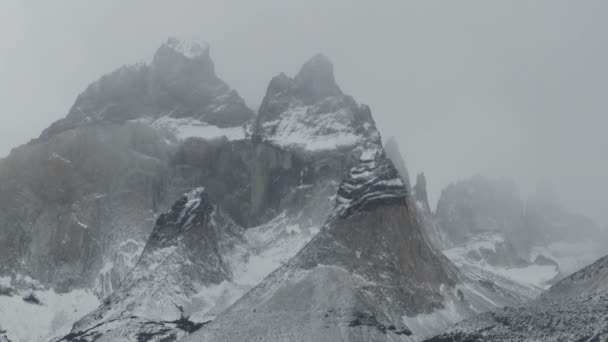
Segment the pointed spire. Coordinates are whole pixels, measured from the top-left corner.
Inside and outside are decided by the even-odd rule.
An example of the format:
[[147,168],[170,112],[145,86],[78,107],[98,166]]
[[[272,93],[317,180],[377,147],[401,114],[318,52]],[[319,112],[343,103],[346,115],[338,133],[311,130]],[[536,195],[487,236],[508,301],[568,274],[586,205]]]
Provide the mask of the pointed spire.
[[321,54],[317,54],[305,63],[295,78],[296,86],[302,99],[306,102],[315,102],[323,99],[329,96],[342,95],[342,93],[339,87],[336,83],[333,70],[333,65],[327,57]]

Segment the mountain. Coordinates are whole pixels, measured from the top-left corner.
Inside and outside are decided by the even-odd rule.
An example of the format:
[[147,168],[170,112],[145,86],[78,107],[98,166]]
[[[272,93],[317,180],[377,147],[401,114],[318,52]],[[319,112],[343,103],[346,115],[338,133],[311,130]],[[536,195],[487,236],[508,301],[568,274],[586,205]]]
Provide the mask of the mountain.
[[317,230],[295,224],[284,215],[264,225],[246,230],[236,224],[215,205],[211,203],[207,192],[201,187],[183,195],[167,213],[159,217],[145,248],[137,264],[117,290],[103,302],[101,306],[77,322],[71,332],[57,341],[104,341],[127,340],[132,341],[174,339],[199,329],[251,288],[308,242]]
[[405,165],[394,142],[384,148],[369,107],[344,94],[335,81],[332,62],[321,54],[307,61],[293,78],[282,73],[271,80],[257,116],[215,73],[207,44],[170,39],[158,49],[151,63],[123,67],[93,83],[77,99],[67,116],[50,126],[39,138],[13,150],[0,164],[0,332],[0,336],[11,341],[114,341],[229,340],[408,341],[430,336],[466,317],[505,305],[516,305],[527,298],[514,284],[460,271],[433,244],[428,224],[440,231],[426,197],[426,179],[421,175],[412,189]]
[[88,87],[76,100],[65,119],[57,121],[42,133],[40,139],[45,140],[52,136],[74,128],[101,123],[124,123],[130,120],[145,118],[156,120],[163,117],[173,120],[187,118],[222,128],[240,126],[253,118],[254,114],[246,105],[242,98],[223,81],[216,76],[213,62],[210,57],[208,44],[195,41],[183,41],[177,38],[170,38],[157,51],[150,64],[139,64],[132,66],[123,67],[103,77]]
[[[248,134],[247,122],[252,122],[255,116],[240,97],[215,75],[207,46],[194,43],[190,45],[171,38],[156,53],[151,63],[123,67],[93,83],[78,98],[67,116],[44,131],[38,139],[14,149],[7,158],[0,160],[0,234],[0,277],[6,280],[13,295],[0,298],[15,305],[0,305],[0,329],[19,332],[20,340],[33,341],[44,339],[45,334],[61,331],[113,292],[137,263],[159,214],[169,209],[177,197],[194,188],[204,185],[210,197],[240,226],[247,226],[251,216],[248,206],[252,193],[249,169],[254,162],[253,151]],[[16,309],[40,318],[33,325],[10,314]],[[30,293],[47,299],[37,306],[20,300]]]
[[608,257],[604,257],[587,267],[558,282],[538,299],[527,304],[512,308],[506,308],[495,312],[487,313],[460,323],[444,334],[425,340],[429,342],[500,341],[602,341],[608,339],[608,277]]
[[587,218],[571,213],[561,206],[550,191],[534,194],[526,201],[522,200],[513,181],[502,179],[496,180],[478,176],[450,185],[443,190],[433,217],[427,225],[432,242],[441,249],[447,257],[469,276],[488,280],[517,292],[526,297],[533,298],[563,277],[590,263],[596,258],[608,251],[605,247],[606,235]]
[[[298,123],[313,132],[318,141],[330,141],[343,134],[351,134],[350,127],[357,127],[358,140],[338,147],[331,145],[321,147],[281,142],[271,138],[265,128],[267,109],[263,106],[255,123],[252,138],[238,141],[238,151],[233,141],[222,139],[210,142],[199,139],[188,139],[177,148],[172,159],[178,160],[194,154],[199,167],[220,162],[225,164],[220,181],[227,182],[236,173],[246,180],[248,197],[239,197],[237,202],[241,208],[251,208],[244,213],[230,210],[232,202],[221,201],[221,193],[206,190],[204,203],[213,203],[213,198],[220,198],[220,203],[208,205],[214,207],[214,222],[230,222],[229,229],[216,226],[214,230],[227,231],[231,234],[217,234],[218,240],[211,244],[181,245],[178,240],[199,241],[180,233],[170,239],[175,247],[169,251],[158,268],[149,269],[147,259],[158,254],[148,251],[159,249],[152,246],[158,231],[164,230],[163,217],[185,211],[182,207],[191,193],[176,203],[171,212],[159,218],[140,259],[133,270],[100,308],[78,322],[64,339],[68,341],[95,338],[111,340],[119,337],[134,340],[145,337],[160,339],[171,336],[177,337],[189,332],[192,327],[200,327],[299,251],[319,229],[332,208],[331,202],[338,190],[337,186],[345,171],[357,160],[357,156],[367,153],[365,146],[379,146],[380,137],[367,107],[358,105],[349,97],[329,86],[325,95],[307,88],[316,87],[329,77],[324,74],[333,68],[325,58],[317,56],[303,66],[296,79],[306,81],[296,82],[284,113],[280,115],[280,121],[295,122],[301,119],[299,109],[305,102],[311,116],[326,123],[334,121],[342,123],[344,129],[331,132],[318,129],[319,122],[307,119]],[[199,265],[206,257],[196,257],[200,247],[217,250],[223,266],[220,279],[199,269],[193,271],[200,275],[200,279],[183,278],[180,274],[193,272],[189,265]],[[206,153],[204,148],[210,144],[224,153],[221,159],[212,153]],[[270,104],[273,96],[275,78],[271,83],[265,103]],[[214,178],[198,180],[214,190]],[[324,108],[318,102],[333,103],[334,107]],[[202,228],[188,230],[180,227],[177,231],[206,231]],[[220,244],[230,244],[231,248],[219,248]],[[315,103],[310,97],[311,92],[318,98]],[[251,159],[242,158],[246,153],[251,153]],[[215,173],[206,173],[207,177],[216,177]],[[229,194],[234,190],[223,188]],[[171,286],[164,284],[169,278]],[[178,320],[186,325],[180,327]]]

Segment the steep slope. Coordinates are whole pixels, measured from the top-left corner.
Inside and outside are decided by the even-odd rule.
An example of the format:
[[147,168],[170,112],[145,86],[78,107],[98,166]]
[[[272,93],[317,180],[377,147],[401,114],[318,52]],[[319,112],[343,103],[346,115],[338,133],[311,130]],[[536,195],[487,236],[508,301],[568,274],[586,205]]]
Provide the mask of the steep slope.
[[513,308],[507,308],[491,313],[487,313],[458,324],[448,332],[427,340],[429,342],[502,341],[601,341],[608,339],[608,266],[608,257],[604,257],[588,267],[560,281],[538,299],[528,304]]
[[475,312],[489,309],[497,304],[489,301],[490,292],[475,284],[461,280],[456,269],[437,251],[428,244],[418,223],[415,212],[407,206],[405,186],[393,165],[385,156],[381,146],[368,146],[358,165],[353,167],[339,188],[334,212],[318,235],[290,261],[272,274],[209,325],[188,337],[184,341],[233,341],[248,340],[283,341],[407,341],[433,332]]
[[74,327],[74,332],[62,340],[68,341],[105,340],[110,341],[125,338],[131,334],[133,339],[171,336],[173,327],[183,330],[196,329],[202,322],[192,322],[187,319],[191,315],[208,308],[203,303],[196,305],[188,300],[201,288],[219,284],[230,277],[229,265],[224,259],[231,249],[242,240],[242,229],[226,218],[210,204],[207,193],[201,188],[188,193],[174,204],[169,212],[159,217],[140,259],[119,290],[105,300],[102,306],[79,322]]
[[58,341],[156,341],[174,339],[199,329],[284,261],[292,256],[317,232],[313,228],[294,226],[286,230],[286,220],[281,218],[261,227],[252,228],[246,231],[224,215],[220,209],[210,203],[208,194],[201,187],[186,194],[176,202],[168,213],[160,216],[139,262],[120,287],[96,310],[75,324],[71,333]]

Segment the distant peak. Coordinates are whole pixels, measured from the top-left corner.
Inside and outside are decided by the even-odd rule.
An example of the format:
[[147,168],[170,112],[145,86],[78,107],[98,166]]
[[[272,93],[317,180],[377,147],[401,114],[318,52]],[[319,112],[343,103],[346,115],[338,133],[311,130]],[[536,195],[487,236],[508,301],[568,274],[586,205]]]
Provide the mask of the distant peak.
[[295,78],[296,83],[301,89],[305,89],[309,96],[311,96],[310,100],[314,101],[328,96],[341,95],[342,93],[335,80],[332,62],[324,54],[317,54],[305,63]]
[[186,58],[193,59],[203,56],[208,55],[210,49],[209,44],[203,41],[198,38],[193,38],[185,39],[187,38],[170,37],[164,45],[165,46],[186,57]]
[[416,185],[422,190],[426,191],[427,181],[424,173],[418,173],[416,179]]
[[419,173],[416,178],[416,183],[413,189],[413,194],[414,198],[417,202],[421,203],[426,214],[431,214],[430,204],[429,204],[428,200],[427,185],[427,181],[424,173]]

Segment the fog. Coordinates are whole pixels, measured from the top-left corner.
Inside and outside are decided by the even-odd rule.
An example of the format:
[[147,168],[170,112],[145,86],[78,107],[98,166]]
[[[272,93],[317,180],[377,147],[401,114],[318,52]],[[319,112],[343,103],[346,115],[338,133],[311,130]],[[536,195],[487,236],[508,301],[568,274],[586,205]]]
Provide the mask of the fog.
[[607,126],[608,36],[608,2],[602,1],[386,1],[323,0],[293,1],[278,0],[160,1],[110,0],[91,2],[76,0],[48,1],[1,0],[0,5],[0,94],[0,157],[39,134],[50,123],[64,116],[76,97],[90,82],[121,65],[150,59],[157,47],[171,35],[199,37],[209,42],[219,76],[236,88],[254,110],[260,104],[270,78],[282,71],[293,75],[304,61],[320,51],[334,61],[337,79],[343,90],[370,107],[384,138],[395,135],[412,175],[424,171],[428,178],[431,201],[436,201],[442,188],[451,182],[477,174],[514,178],[526,195],[540,182],[551,184],[565,205],[604,224],[608,223],[605,198],[608,194]]

